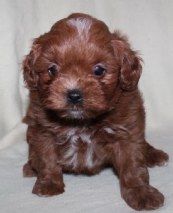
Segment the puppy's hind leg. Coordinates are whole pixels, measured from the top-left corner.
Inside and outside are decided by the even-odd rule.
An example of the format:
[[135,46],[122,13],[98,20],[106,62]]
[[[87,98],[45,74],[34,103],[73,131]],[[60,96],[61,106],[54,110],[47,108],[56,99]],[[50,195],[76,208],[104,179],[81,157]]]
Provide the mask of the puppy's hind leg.
[[165,165],[168,162],[169,158],[168,154],[164,152],[161,150],[155,148],[148,143],[147,142],[145,143],[146,147],[146,153],[145,158],[146,156],[146,162],[148,167],[161,166]]
[[37,176],[37,175],[36,171],[32,168],[30,161],[30,159],[23,167],[23,176],[26,177],[33,177]]

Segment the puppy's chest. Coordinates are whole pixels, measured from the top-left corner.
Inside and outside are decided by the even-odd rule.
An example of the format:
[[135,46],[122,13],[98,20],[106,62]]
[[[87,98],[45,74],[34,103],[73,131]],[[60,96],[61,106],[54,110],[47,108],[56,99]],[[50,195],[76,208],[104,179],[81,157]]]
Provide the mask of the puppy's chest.
[[101,160],[97,157],[97,153],[99,150],[98,146],[95,142],[94,139],[95,131],[94,131],[87,129],[72,128],[67,130],[66,130],[59,134],[59,140],[57,143],[60,153],[61,158],[60,160],[60,164],[65,168],[68,170],[76,171],[91,170],[100,165],[101,164]]

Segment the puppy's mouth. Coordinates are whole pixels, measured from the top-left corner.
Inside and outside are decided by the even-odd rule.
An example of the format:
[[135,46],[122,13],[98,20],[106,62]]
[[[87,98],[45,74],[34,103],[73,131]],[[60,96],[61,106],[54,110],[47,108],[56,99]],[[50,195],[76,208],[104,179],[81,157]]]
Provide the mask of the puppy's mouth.
[[75,89],[72,90],[69,90],[64,94],[61,96],[52,96],[47,100],[46,105],[48,109],[51,109],[56,112],[57,116],[61,119],[80,120],[91,120],[105,113],[108,109],[107,101],[106,103],[103,98],[101,99],[95,100],[97,99],[91,96],[93,95],[84,96],[84,95],[83,91]]
[[74,107],[68,110],[67,111],[67,117],[74,119],[82,119],[86,116],[83,115],[85,114],[83,110],[76,107]]
[[[107,112],[102,110],[100,111],[98,111],[89,109],[85,109],[85,108],[81,106],[77,106],[73,105],[75,106],[67,106],[61,109],[53,109],[54,114],[56,119],[57,115],[59,119],[72,120],[80,121],[80,122],[85,120],[86,121],[92,120],[105,114]],[[50,111],[52,111],[51,108]]]

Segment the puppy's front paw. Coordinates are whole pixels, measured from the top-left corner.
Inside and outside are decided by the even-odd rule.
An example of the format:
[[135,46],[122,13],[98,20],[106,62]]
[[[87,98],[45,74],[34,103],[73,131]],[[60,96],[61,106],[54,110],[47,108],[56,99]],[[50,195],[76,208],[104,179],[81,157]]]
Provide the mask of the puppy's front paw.
[[55,184],[51,179],[37,179],[37,180],[34,186],[32,193],[37,194],[39,196],[52,196],[60,194],[64,192],[64,183],[59,181],[58,183],[58,180]]
[[146,186],[140,186],[135,188],[131,188],[125,189],[127,188],[122,189],[122,194],[125,200],[129,206],[136,210],[154,210],[162,206],[164,202],[164,196],[156,189],[155,188],[148,185],[144,185]]

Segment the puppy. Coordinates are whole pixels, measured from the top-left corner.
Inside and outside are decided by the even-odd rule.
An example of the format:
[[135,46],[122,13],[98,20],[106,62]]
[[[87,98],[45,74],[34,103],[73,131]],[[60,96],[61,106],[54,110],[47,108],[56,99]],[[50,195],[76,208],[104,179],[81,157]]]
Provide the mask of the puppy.
[[164,197],[160,192],[149,184],[149,176],[147,167],[160,166],[164,164],[168,159],[168,155],[162,151],[156,149],[147,143],[145,139],[145,115],[142,98],[137,86],[141,73],[141,59],[135,51],[131,49],[126,37],[117,32],[111,33],[106,25],[102,22],[88,15],[77,13],[55,23],[49,32],[34,40],[31,52],[26,57],[23,63],[25,81],[30,93],[30,102],[24,122],[28,125],[27,136],[27,141],[29,145],[29,159],[24,168],[24,176],[36,176],[37,179],[33,189],[33,193],[42,196],[50,196],[64,193],[63,172],[94,174],[98,173],[102,169],[107,166],[112,166],[118,175],[120,183],[121,195],[129,206],[137,210],[149,210],[156,209],[163,205]]

